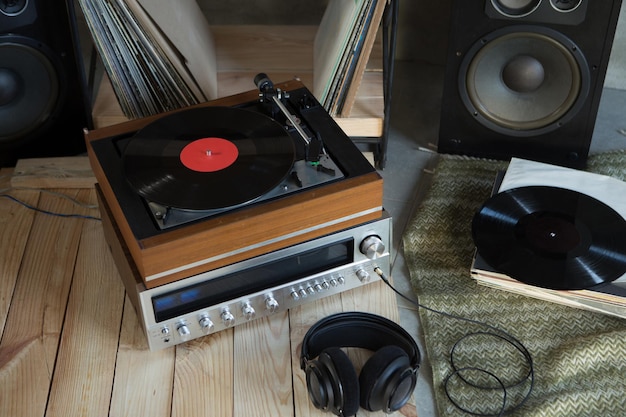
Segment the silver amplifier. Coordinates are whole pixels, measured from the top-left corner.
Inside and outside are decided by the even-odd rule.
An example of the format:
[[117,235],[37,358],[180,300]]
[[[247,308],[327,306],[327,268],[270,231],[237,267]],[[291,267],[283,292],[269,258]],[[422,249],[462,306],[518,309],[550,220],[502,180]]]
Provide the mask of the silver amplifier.
[[374,268],[379,267],[385,274],[389,275],[392,238],[391,217],[384,211],[383,216],[379,219],[295,245],[154,288],[148,289],[142,284],[135,285],[136,297],[132,296],[146,333],[150,350],[157,350],[178,344],[282,311],[315,300],[368,284],[377,278]]

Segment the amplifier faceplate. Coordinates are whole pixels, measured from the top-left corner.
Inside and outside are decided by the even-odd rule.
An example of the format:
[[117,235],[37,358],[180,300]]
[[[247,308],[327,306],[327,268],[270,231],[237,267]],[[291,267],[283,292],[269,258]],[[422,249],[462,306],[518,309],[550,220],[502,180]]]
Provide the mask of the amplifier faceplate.
[[[162,349],[298,306],[302,304],[368,284],[378,278],[373,268],[378,267],[388,275],[390,268],[390,254],[388,248],[391,244],[391,219],[386,213],[381,219],[344,230],[257,257],[151,289],[138,285],[139,308],[151,351]],[[372,240],[365,240],[374,236],[379,240],[375,259],[371,259],[365,254]],[[285,268],[292,268],[294,276],[281,277],[279,272]],[[334,263],[342,263],[311,274],[312,270],[323,268]]]
[[128,295],[139,317],[151,350],[157,350],[210,334],[316,300],[374,282],[377,278],[374,268],[379,267],[386,275],[390,275],[390,248],[392,244],[392,219],[385,210],[378,220],[371,221],[282,249],[150,289],[145,286],[97,183],[96,188],[102,215],[104,232]]

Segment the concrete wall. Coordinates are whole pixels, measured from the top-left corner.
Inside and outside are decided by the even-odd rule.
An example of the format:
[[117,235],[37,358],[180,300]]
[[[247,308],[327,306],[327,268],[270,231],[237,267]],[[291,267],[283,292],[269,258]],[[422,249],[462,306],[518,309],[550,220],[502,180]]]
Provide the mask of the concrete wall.
[[606,87],[626,90],[626,1],[623,1],[614,41],[610,60],[605,82]]
[[314,1],[306,0],[229,0],[225,1],[207,0],[197,0],[199,6],[205,14],[209,23],[226,25],[233,24],[263,24],[280,25],[285,24],[308,25],[315,25],[319,23],[329,0],[318,0]]

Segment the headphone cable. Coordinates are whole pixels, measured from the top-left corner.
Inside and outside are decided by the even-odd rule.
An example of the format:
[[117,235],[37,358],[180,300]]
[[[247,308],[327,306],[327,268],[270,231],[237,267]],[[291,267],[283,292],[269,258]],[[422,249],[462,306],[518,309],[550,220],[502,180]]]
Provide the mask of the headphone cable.
[[[521,408],[524,403],[529,399],[533,389],[534,383],[534,369],[532,356],[524,344],[508,332],[485,322],[464,317],[431,308],[420,303],[408,297],[396,289],[390,282],[380,267],[374,265],[374,271],[390,289],[394,291],[396,294],[417,307],[448,318],[467,322],[484,327],[488,328],[490,332],[473,332],[464,336],[455,343],[450,352],[450,360],[453,370],[452,374],[448,375],[444,382],[444,389],[449,400],[460,410],[473,415],[483,417],[500,417]],[[474,335],[486,335],[495,337],[501,339],[510,344],[523,355],[528,367],[528,372],[525,377],[514,383],[507,385],[496,375],[491,372],[479,367],[469,367],[457,368],[454,362],[454,353],[459,344],[469,337]],[[461,374],[468,371],[476,371],[485,374],[496,381],[499,387],[503,392],[503,403],[498,413],[494,414],[481,413],[470,410],[459,405],[452,397],[448,389],[448,383],[453,376],[457,376],[465,383],[475,388],[484,389],[495,389],[495,388],[483,385],[478,385],[470,382],[463,378]],[[528,380],[529,382],[529,387],[525,396],[514,406],[507,409],[506,405],[507,395],[507,388],[511,388],[519,385]]]

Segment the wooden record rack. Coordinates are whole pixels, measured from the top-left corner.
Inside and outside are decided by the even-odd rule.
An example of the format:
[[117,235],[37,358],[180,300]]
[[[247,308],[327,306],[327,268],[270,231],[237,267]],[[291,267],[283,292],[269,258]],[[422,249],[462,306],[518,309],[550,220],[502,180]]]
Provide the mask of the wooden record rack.
[[[135,214],[128,216],[128,206],[136,203],[137,198],[120,173],[118,156],[109,142],[118,138],[129,137],[141,128],[166,115],[187,109],[130,121],[116,125],[85,132],[88,154],[95,176],[147,288],[151,288],[295,244],[380,218],[382,214],[383,179],[328,114],[320,107],[324,123],[330,129],[327,133],[335,132],[338,138],[336,142],[325,143],[331,153],[353,172],[341,180],[264,202],[253,203],[246,207],[168,230],[163,230],[139,236],[134,227],[143,220]],[[223,106],[236,106],[259,101],[259,90],[250,91],[200,104],[192,107]],[[287,92],[308,91],[300,81],[288,81],[275,86]],[[95,148],[107,148],[108,156],[96,155]]]

